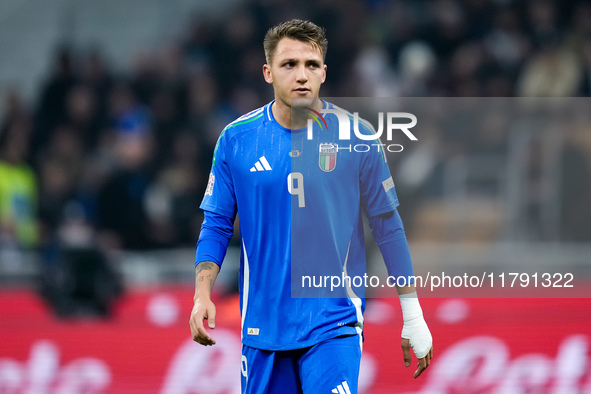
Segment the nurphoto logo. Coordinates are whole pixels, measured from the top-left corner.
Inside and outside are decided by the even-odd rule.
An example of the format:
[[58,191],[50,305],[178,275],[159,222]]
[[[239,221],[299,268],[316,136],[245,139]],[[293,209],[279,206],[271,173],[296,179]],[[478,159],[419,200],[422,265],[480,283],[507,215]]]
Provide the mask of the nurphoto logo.
[[[339,141],[346,141],[351,140],[351,123],[353,126],[353,132],[358,139],[365,141],[375,141],[371,144],[364,143],[352,145],[342,144],[334,144],[334,148],[337,152],[341,150],[360,152],[367,152],[371,150],[371,146],[381,147],[390,152],[402,152],[403,146],[399,144],[386,144],[379,142],[385,131],[387,141],[390,142],[393,140],[394,131],[398,130],[403,132],[406,137],[413,142],[419,139],[409,130],[418,124],[416,116],[411,113],[405,112],[378,112],[378,126],[377,130],[370,124],[360,118],[358,112],[350,113],[342,109],[336,108],[325,108],[319,111],[309,108],[305,108],[305,112],[309,116],[307,120],[307,139],[312,141],[314,133],[314,124],[316,123],[320,128],[320,130],[328,130],[328,126],[324,115],[333,115],[337,117],[339,128]],[[359,125],[360,121],[375,133],[369,134],[361,132]],[[405,123],[399,123],[402,118],[410,121]]]

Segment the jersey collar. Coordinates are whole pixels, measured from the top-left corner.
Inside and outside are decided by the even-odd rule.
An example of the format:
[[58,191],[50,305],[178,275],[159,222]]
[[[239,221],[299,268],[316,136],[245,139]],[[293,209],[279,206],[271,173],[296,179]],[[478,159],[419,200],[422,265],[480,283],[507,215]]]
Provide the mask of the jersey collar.
[[[272,122],[278,127],[287,131],[291,131],[291,130],[284,127],[279,124],[275,119],[272,110],[272,106],[275,101],[276,100],[272,100],[271,102],[267,104],[264,113],[265,111],[267,121]],[[321,100],[323,104],[322,109],[326,109],[329,107],[329,103],[322,99],[319,100]]]

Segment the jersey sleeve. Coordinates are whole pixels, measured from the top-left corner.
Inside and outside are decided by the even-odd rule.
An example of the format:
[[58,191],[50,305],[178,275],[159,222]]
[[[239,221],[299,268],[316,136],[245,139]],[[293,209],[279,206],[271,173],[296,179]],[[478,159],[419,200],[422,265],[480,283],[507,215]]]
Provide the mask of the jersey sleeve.
[[406,237],[402,220],[397,210],[385,214],[369,217],[369,224],[374,238],[382,254],[389,275],[393,277],[403,277],[408,278],[409,283],[413,283],[414,272],[408,243]]
[[208,211],[204,211],[204,220],[201,229],[197,246],[195,265],[204,261],[212,261],[221,267],[227,250],[228,245],[233,233],[233,220],[231,218]]
[[[371,144],[371,148],[369,151],[362,153],[360,173],[360,184],[361,202],[368,216],[375,216],[386,212],[393,211],[399,205],[397,196],[395,190],[395,185],[389,170],[385,153],[378,138]],[[376,134],[371,126],[364,126],[365,133],[371,133]]]
[[207,187],[200,208],[230,218],[234,218],[237,210],[234,184],[230,165],[231,153],[231,142],[227,134],[224,130],[219,138],[214,151],[213,159]]

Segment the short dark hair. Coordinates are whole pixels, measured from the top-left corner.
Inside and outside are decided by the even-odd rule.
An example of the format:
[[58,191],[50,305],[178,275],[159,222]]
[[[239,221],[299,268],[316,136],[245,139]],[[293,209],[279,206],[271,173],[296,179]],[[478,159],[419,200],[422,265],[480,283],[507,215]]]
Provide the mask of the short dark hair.
[[268,64],[271,64],[273,57],[279,41],[283,38],[289,38],[308,43],[320,49],[323,59],[325,59],[328,42],[326,38],[324,29],[311,22],[298,19],[292,19],[270,28],[267,32],[264,39],[264,45],[265,57]]

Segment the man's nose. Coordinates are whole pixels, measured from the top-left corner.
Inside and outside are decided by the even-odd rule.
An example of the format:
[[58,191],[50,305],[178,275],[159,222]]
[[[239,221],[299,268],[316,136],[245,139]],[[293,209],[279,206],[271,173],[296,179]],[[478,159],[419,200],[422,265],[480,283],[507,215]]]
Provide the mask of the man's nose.
[[302,65],[297,68],[297,72],[296,76],[298,84],[299,83],[304,83],[308,80],[305,66]]

